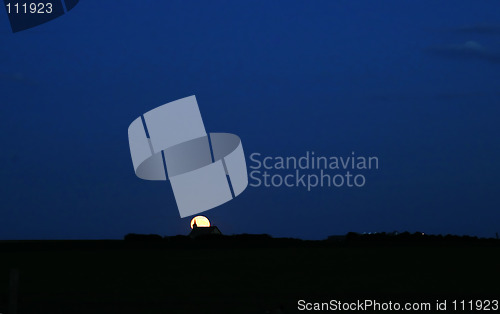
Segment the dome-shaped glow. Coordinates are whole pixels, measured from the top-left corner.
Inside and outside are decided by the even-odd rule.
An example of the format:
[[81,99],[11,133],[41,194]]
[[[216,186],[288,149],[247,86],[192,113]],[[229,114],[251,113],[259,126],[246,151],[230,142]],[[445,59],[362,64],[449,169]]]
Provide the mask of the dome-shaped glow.
[[191,221],[190,226],[191,224],[191,229],[193,229],[193,226],[196,221],[197,228],[198,227],[210,227],[210,222],[207,217],[201,216],[195,216]]

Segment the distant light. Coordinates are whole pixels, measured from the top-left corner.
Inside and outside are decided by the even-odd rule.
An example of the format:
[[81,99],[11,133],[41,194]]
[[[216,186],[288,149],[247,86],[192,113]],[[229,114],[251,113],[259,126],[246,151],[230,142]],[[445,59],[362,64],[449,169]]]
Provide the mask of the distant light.
[[197,216],[192,219],[190,225],[192,230],[195,222],[196,222],[197,227],[210,227],[210,222],[207,217],[201,216]]
[[425,235],[425,233],[422,233],[422,235]]

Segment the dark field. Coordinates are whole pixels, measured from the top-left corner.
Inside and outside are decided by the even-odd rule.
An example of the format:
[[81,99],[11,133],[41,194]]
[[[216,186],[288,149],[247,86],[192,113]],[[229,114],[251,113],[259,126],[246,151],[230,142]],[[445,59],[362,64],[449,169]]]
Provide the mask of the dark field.
[[[267,313],[287,313],[296,311],[298,300],[319,301],[348,298],[358,299],[365,296],[397,298],[409,297],[413,298],[424,297],[433,300],[439,296],[463,296],[476,297],[500,295],[500,248],[497,244],[419,245],[402,243],[386,245],[346,244],[342,242],[327,245],[316,242],[251,244],[237,241],[221,245],[200,241],[194,245],[168,245],[162,242],[82,241],[33,241],[29,242],[0,242],[0,313],[8,313],[9,287],[9,274],[13,268],[19,271],[18,313],[51,313]],[[283,312],[276,311],[281,305]]]

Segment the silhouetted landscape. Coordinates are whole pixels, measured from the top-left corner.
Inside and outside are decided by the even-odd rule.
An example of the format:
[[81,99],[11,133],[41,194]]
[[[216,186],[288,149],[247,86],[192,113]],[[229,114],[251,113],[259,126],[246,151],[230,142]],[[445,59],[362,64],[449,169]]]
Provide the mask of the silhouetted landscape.
[[449,297],[487,297],[500,292],[499,281],[500,240],[465,236],[412,234],[404,232],[399,234],[391,233],[362,234],[350,233],[344,236],[332,236],[325,240],[315,241],[286,238],[273,238],[268,235],[209,235],[193,238],[186,236],[163,237],[158,235],[128,234],[123,240],[33,241],[1,241],[0,313],[10,313],[8,307],[17,298],[17,313],[288,313],[297,311],[297,300],[304,299],[320,302],[332,299],[347,300],[367,298],[398,300],[413,300]]

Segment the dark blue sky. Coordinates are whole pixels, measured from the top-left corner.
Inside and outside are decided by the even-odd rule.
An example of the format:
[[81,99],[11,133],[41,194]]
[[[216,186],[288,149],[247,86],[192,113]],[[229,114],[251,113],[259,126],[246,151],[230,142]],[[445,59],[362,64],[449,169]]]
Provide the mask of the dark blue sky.
[[366,172],[367,182],[364,188],[324,188],[308,191],[303,188],[249,188],[234,200],[205,213],[224,233],[257,233],[314,239],[350,232],[409,230],[438,234],[466,234],[491,237],[500,230],[500,137],[500,1],[400,1],[396,0],[360,1],[105,1],[86,0],[65,15],[41,26],[12,35],[5,12],[0,12],[0,84],[1,182],[0,239],[78,239],[121,238],[129,232],[171,235],[189,233],[189,218],[180,219],[169,182],[142,181],[134,175],[127,139],[127,126],[139,115],[162,104],[196,94],[207,131],[239,134],[247,157],[255,151],[264,155],[301,156],[308,150],[325,156],[367,155],[380,157],[380,170]]

